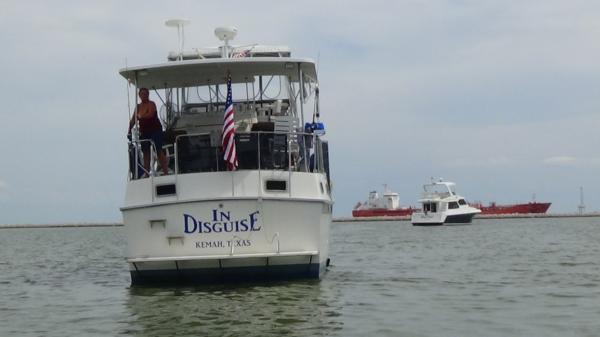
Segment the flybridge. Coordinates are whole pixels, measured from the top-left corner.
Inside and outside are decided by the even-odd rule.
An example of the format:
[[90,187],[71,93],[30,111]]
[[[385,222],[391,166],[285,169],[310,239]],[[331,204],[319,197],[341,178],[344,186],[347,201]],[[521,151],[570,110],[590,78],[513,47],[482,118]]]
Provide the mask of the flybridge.
[[230,46],[229,42],[236,36],[237,29],[233,27],[220,27],[215,30],[215,35],[223,41],[223,45],[216,47],[201,48],[184,51],[183,40],[183,26],[187,20],[169,20],[166,25],[178,27],[180,51],[171,51],[168,55],[166,63],[125,68],[120,70],[120,74],[139,87],[156,88],[194,87],[200,85],[212,85],[225,84],[228,72],[233,83],[250,83],[257,76],[265,76],[265,88],[272,82],[272,76],[285,76],[288,80],[302,85],[307,84],[316,88],[317,79],[316,66],[313,60],[292,58],[290,48],[286,46],[273,46],[257,44],[238,46]]
[[233,27],[217,27],[214,32],[215,36],[224,42],[224,46],[203,48],[195,48],[191,51],[184,51],[184,26],[188,24],[189,20],[179,19],[166,21],[167,26],[177,28],[178,32],[178,38],[179,52],[170,52],[167,57],[169,61],[175,61],[199,59],[224,58],[259,57],[291,57],[291,50],[285,46],[269,46],[256,44],[244,46],[230,46],[229,42],[234,39],[237,34],[237,28]]

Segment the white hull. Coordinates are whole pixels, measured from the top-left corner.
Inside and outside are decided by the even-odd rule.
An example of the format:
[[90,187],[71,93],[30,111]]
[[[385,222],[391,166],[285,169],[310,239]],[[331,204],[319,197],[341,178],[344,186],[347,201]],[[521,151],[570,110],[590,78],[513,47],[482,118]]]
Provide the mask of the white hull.
[[411,221],[413,225],[420,225],[424,226],[431,225],[458,224],[466,224],[471,223],[474,216],[480,212],[479,210],[473,209],[471,210],[450,211],[433,213],[431,212],[427,213],[421,212],[414,212],[411,216]]
[[412,212],[411,219],[412,225],[423,226],[428,226],[450,224],[471,224],[473,217],[482,211],[468,205],[464,198],[456,194],[455,189],[455,184],[451,182],[440,181],[423,185],[424,191],[423,196],[419,201],[422,205],[421,211]]
[[[122,208],[128,244],[127,254],[133,283],[188,281],[197,282],[245,281],[249,278],[281,278],[304,277],[318,278],[324,272],[328,257],[328,244],[331,219],[331,200],[327,193],[322,193],[319,185],[325,182],[326,177],[322,174],[267,171],[205,173],[160,177],[131,181],[128,186],[127,197],[129,206]],[[265,184],[255,182],[275,178],[288,180],[288,191],[275,193],[265,190]],[[170,183],[176,186],[176,195],[158,197],[152,192],[155,187]],[[152,200],[140,200],[140,196],[154,195]],[[217,197],[212,191],[222,192]]]
[[[332,204],[329,175],[329,147],[325,138],[325,126],[319,119],[319,95],[316,66],[313,60],[292,58],[289,49],[264,46],[234,47],[228,43],[235,35],[235,28],[219,28],[214,32],[225,45],[189,55],[181,50],[166,63],[124,68],[119,73],[136,87],[140,99],[130,112],[129,175],[124,206],[121,208],[128,241],[127,256],[133,284],[158,282],[163,283],[244,282],[258,279],[310,277],[319,278],[327,266]],[[172,20],[168,23],[183,31],[183,21]],[[157,95],[163,105],[159,110],[150,96]],[[156,177],[157,170],[165,175]]]

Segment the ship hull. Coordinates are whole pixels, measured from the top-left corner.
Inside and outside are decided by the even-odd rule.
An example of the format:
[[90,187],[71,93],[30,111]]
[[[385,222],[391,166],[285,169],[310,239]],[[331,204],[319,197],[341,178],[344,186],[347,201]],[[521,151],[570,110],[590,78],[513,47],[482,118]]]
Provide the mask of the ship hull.
[[512,214],[545,214],[551,205],[551,203],[544,203],[530,202],[530,203],[507,205],[493,205],[488,206],[478,205],[477,208],[481,209],[483,215],[489,215]]
[[409,216],[413,213],[414,209],[412,208],[406,208],[391,210],[380,208],[382,209],[376,209],[354,210],[352,212],[352,217],[375,217],[388,216],[392,217],[397,216]]

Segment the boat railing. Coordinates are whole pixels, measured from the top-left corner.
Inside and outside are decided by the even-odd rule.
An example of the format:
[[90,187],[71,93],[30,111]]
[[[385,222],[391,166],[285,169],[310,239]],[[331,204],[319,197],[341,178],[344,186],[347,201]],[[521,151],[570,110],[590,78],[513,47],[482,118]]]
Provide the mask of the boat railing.
[[[129,178],[132,180],[143,178],[153,175],[155,171],[152,169],[156,166],[154,164],[156,161],[156,147],[153,141],[149,139],[145,139],[141,140],[133,140],[128,143],[129,163]],[[149,150],[150,161],[148,162],[151,164],[147,169],[144,165],[143,154],[142,156],[143,150],[142,149],[145,144],[148,144]]]
[[422,193],[422,199],[442,199],[450,196],[452,195],[448,192],[431,191],[427,191]]
[[[326,163],[324,159],[324,154],[327,150],[319,136],[313,133],[261,131],[254,131],[250,132],[239,132],[235,134],[236,149],[238,164],[237,170],[275,170],[297,172],[326,172]],[[221,139],[210,133],[191,133],[176,136],[173,143],[163,146],[169,162],[169,174],[186,174],[191,173],[228,171],[225,160],[221,144],[214,144]],[[130,179],[135,180],[159,172],[156,161],[156,151],[154,143],[150,140],[130,141]],[[150,142],[152,150],[150,154],[150,172],[143,171],[143,155],[141,149],[143,142]]]

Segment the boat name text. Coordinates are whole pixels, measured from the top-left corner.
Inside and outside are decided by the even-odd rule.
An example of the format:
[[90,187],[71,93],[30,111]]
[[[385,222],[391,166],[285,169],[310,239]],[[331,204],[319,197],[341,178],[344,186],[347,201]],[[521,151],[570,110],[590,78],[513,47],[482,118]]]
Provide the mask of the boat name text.
[[257,215],[260,213],[257,211],[250,213],[247,217],[240,219],[231,218],[231,213],[228,211],[224,212],[213,208],[211,221],[204,221],[201,219],[197,219],[193,216],[188,214],[183,213],[184,227],[184,233],[188,234],[195,233],[204,233],[237,232],[260,231],[262,226],[259,226]]

